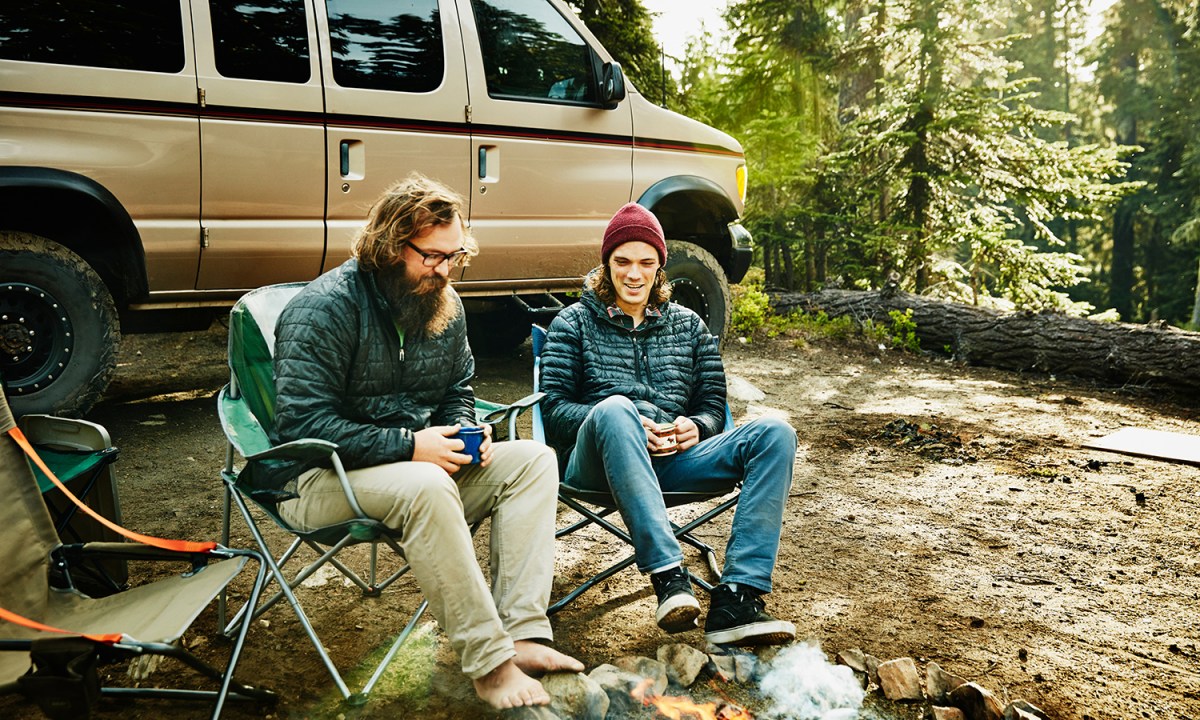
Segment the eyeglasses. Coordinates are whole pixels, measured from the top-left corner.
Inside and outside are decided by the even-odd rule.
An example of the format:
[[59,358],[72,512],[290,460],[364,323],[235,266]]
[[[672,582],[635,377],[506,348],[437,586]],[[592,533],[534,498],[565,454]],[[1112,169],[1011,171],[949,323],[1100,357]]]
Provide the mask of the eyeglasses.
[[468,254],[467,249],[462,249],[449,253],[427,252],[406,241],[405,244],[423,258],[423,265],[427,267],[436,267],[444,262],[448,262],[450,268],[455,268],[461,265],[466,261]]

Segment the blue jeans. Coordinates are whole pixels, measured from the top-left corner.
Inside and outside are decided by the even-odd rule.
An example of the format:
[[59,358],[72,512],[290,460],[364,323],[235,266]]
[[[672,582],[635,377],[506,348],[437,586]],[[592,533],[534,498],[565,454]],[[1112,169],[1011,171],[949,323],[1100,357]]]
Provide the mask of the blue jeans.
[[791,485],[797,440],[794,428],[778,418],[762,418],[707,439],[689,449],[669,456],[652,458],[647,450],[645,432],[634,404],[625,396],[613,396],[598,403],[583,421],[565,471],[564,483],[575,488],[611,492],[633,541],[638,569],[650,573],[682,562],[683,555],[668,518],[662,492],[728,490],[741,480],[743,485],[727,547],[721,582],[745,584],[765,592],[771,591],[771,578],[779,546],[783,513]]

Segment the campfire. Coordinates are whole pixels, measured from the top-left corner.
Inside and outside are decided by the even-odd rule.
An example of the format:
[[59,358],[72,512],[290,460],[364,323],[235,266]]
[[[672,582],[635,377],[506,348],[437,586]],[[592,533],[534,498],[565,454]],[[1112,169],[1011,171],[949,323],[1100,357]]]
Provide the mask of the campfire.
[[587,675],[560,673],[542,679],[552,699],[551,707],[516,716],[541,720],[577,718],[595,720],[669,719],[674,720],[749,720],[759,718],[798,720],[884,720],[897,717],[914,717],[913,712],[940,720],[999,720],[1010,717],[1025,720],[1047,720],[1046,713],[1021,699],[1002,705],[988,690],[942,669],[936,662],[929,662],[922,674],[911,657],[882,661],[857,649],[839,652],[833,664],[816,644],[797,644],[778,650],[764,650],[757,654],[713,648],[710,655],[682,643],[659,647],[657,659],[627,656],[599,666]]
[[658,716],[672,720],[749,720],[753,717],[750,712],[734,703],[726,696],[714,682],[709,682],[723,698],[721,702],[709,702],[699,703],[687,696],[655,695],[649,692],[654,680],[647,678],[634,691],[634,698],[640,700],[643,706],[653,707]]

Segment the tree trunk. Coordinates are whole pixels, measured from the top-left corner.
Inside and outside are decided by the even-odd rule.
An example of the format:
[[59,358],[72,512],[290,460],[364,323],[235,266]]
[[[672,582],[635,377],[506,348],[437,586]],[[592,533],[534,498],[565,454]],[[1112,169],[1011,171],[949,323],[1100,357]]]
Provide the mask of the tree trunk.
[[922,348],[928,351],[946,351],[966,363],[1013,370],[1065,374],[1107,382],[1160,385],[1193,392],[1200,391],[1200,333],[1184,331],[1162,324],[1102,323],[1055,314],[1007,313],[967,305],[933,300],[897,290],[893,284],[880,291],[825,290],[806,294],[775,294],[771,301],[776,313],[783,315],[797,309],[812,312],[823,310],[830,316],[852,315],[859,323],[867,319],[886,326],[890,325],[889,311],[911,309]]

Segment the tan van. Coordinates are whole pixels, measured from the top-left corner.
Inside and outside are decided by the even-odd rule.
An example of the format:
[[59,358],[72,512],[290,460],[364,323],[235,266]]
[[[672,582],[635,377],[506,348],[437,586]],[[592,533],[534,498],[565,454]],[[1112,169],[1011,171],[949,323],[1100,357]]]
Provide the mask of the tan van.
[[85,413],[98,399],[113,371],[121,330],[158,329],[152,320],[226,309],[241,293],[266,284],[312,278],[342,262],[371,202],[388,184],[415,169],[452,185],[468,199],[470,224],[482,253],[455,281],[468,307],[476,349],[512,347],[526,336],[531,319],[554,310],[595,263],[605,222],[620,205],[635,199],[657,214],[671,240],[669,268],[676,299],[701,313],[716,333],[726,330],[730,309],[728,283],[741,279],[751,260],[750,236],[738,223],[747,179],[741,145],[722,132],[656,106],[637,93],[582,22],[559,0],[181,0],[177,2],[5,0],[0,6],[0,372],[14,412]]

